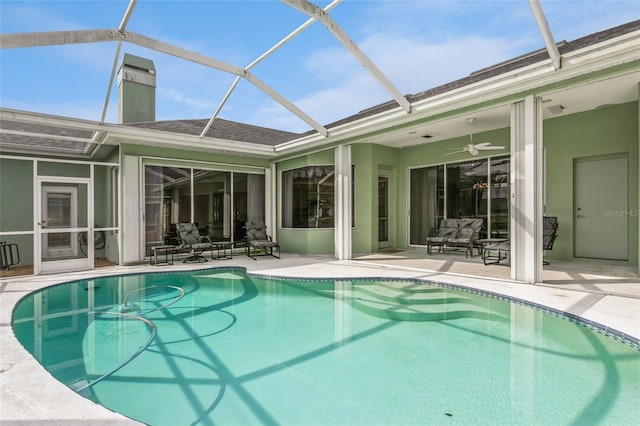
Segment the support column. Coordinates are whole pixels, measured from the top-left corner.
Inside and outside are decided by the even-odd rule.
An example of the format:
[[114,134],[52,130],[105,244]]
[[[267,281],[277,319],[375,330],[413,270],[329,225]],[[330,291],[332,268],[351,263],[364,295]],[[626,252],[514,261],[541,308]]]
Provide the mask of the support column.
[[268,169],[265,169],[265,223],[268,233],[272,238],[273,240],[277,242],[277,224],[276,193],[277,189],[276,168],[276,164],[272,163]]
[[542,239],[543,198],[542,175],[542,117],[541,98],[529,96],[523,101],[513,104],[511,112],[511,269],[511,279],[531,283],[542,282],[542,262],[543,258]]
[[350,145],[342,145],[335,148],[335,196],[334,215],[335,257],[339,260],[348,260],[352,258],[352,230],[351,226],[352,208],[351,186],[352,178],[351,155],[351,149]]

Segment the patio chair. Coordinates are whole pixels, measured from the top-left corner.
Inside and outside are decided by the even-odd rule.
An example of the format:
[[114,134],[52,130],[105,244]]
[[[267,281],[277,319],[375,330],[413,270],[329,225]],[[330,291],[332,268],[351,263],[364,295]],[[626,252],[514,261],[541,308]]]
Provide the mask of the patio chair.
[[499,264],[503,260],[507,258],[510,254],[510,240],[486,244],[482,246],[481,252],[484,265]]
[[[543,250],[552,250],[554,242],[557,237],[558,222],[558,218],[555,216],[543,216]],[[543,259],[543,265],[547,265],[550,263]]]
[[[510,241],[507,241],[485,245],[482,252],[483,261],[485,265],[492,264],[499,264],[501,260],[506,259],[510,252]],[[543,216],[543,250],[552,250],[554,242],[557,237],[558,219],[556,216]],[[543,265],[549,265],[549,262],[543,259]]]
[[[257,255],[270,255],[277,258],[280,258],[280,247],[278,243],[273,241],[271,237],[267,233],[265,224],[262,222],[252,222],[254,221],[245,223],[247,247],[247,255],[257,261]],[[277,254],[276,256],[272,250],[277,249]]]
[[190,251],[190,256],[183,260],[183,263],[190,262],[205,262],[208,260],[201,254],[207,250],[213,250],[215,246],[214,245],[209,237],[200,235],[197,225],[193,223],[178,223],[176,226],[178,241],[181,249]]
[[480,232],[484,223],[483,219],[479,218],[460,218],[458,225],[458,231],[454,237],[447,239],[444,247],[445,249],[449,248],[456,249],[464,248],[465,250],[466,257],[473,256],[473,248],[477,246],[477,241],[480,237]]
[[434,236],[430,236],[426,238],[427,251],[430,256],[432,253],[432,247],[438,247],[438,252],[440,252],[446,243],[449,238],[454,238],[458,231],[458,219],[442,219],[438,228]]

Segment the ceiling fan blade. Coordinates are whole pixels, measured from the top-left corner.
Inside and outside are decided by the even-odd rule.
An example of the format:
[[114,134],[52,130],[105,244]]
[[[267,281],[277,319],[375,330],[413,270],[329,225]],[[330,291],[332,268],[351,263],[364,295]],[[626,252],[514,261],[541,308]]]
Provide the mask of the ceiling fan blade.
[[491,143],[489,142],[481,142],[479,143],[473,143],[472,146],[477,149],[481,149],[487,146],[491,145]]
[[504,146],[486,146],[480,147],[476,146],[475,149],[484,150],[497,150],[504,149]]
[[469,150],[469,153],[473,156],[475,156],[479,154],[479,151],[477,149],[473,148]]
[[465,152],[467,150],[458,150],[460,149],[457,150],[449,153],[443,154],[443,156],[447,156],[454,155],[456,154]]

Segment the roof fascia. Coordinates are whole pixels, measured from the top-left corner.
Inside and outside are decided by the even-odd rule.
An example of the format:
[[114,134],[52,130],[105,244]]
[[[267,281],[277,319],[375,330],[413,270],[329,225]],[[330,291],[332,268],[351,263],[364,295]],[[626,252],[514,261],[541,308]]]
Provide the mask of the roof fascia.
[[108,128],[104,144],[111,145],[117,145],[121,143],[127,143],[148,146],[211,152],[216,151],[232,154],[241,154],[264,158],[271,158],[275,155],[273,147],[265,145],[238,141],[232,141],[224,139],[207,137],[203,138],[199,136],[149,129],[142,129],[123,126],[115,126]]
[[[206,137],[202,138],[198,136],[150,129],[144,129],[123,125],[117,125],[86,120],[48,115],[2,108],[0,112],[0,120],[14,121],[97,132],[104,134],[104,138],[98,143],[108,145],[115,145],[121,143],[135,143],[150,146],[161,146],[202,151],[226,151],[230,153],[247,154],[253,156],[269,158],[275,156],[273,146],[215,138]],[[86,138],[85,142],[94,144],[99,141]]]
[[51,115],[5,108],[0,108],[0,120],[14,121],[28,123],[52,126],[54,127],[69,128],[96,132],[104,130],[108,125],[89,120]]

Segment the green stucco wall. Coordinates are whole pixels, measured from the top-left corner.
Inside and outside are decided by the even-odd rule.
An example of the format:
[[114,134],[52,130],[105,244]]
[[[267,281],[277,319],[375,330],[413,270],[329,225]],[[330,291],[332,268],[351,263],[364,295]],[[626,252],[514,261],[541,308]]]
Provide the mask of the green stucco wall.
[[379,250],[378,235],[378,178],[381,167],[389,177],[389,247],[396,247],[398,243],[398,236],[401,232],[398,227],[397,219],[401,210],[397,206],[397,195],[399,191],[398,180],[398,164],[399,150],[385,146],[370,144],[353,144],[352,149],[352,158],[355,168],[355,200],[356,226],[352,235],[352,250],[354,254],[375,252]]
[[[574,160],[584,157],[592,157],[623,153],[627,153],[629,164],[628,200],[630,212],[637,211],[639,206],[638,165],[638,104],[634,102],[551,119],[545,120],[543,137],[546,150],[546,214],[557,215],[559,222],[558,236],[551,251],[544,256],[550,259],[572,259],[574,250],[573,244],[574,198]],[[637,266],[638,252],[638,214],[630,214],[629,219],[629,263]]]
[[38,161],[38,176],[78,177],[81,178],[90,178],[90,166],[85,164],[80,164],[53,162],[48,162]]

